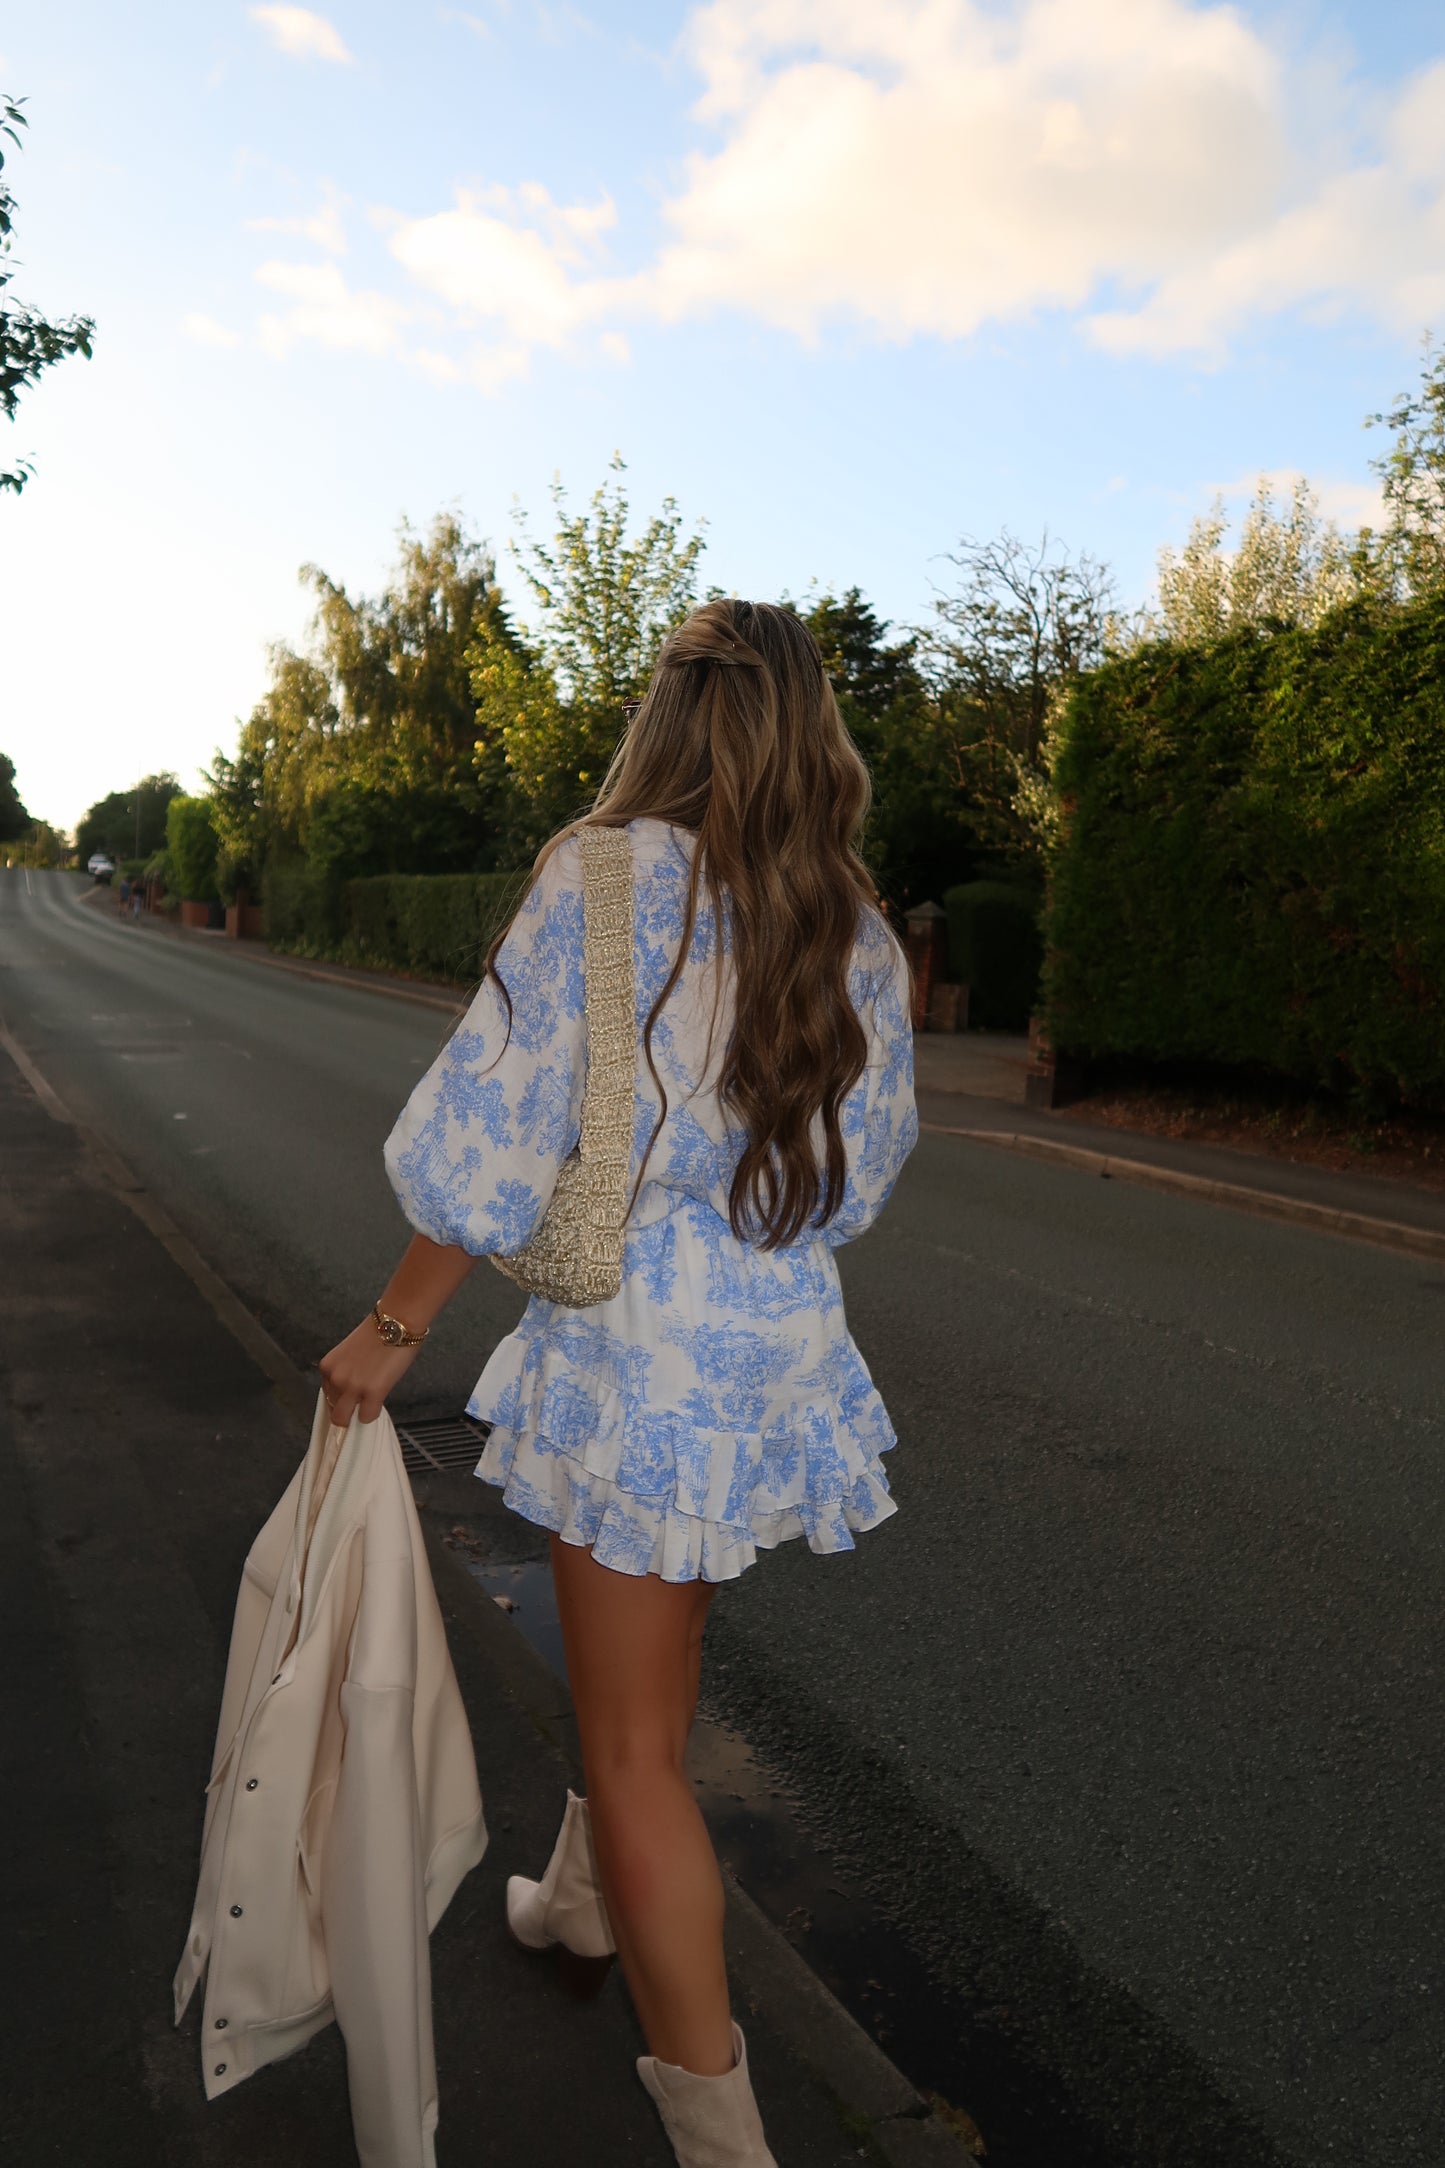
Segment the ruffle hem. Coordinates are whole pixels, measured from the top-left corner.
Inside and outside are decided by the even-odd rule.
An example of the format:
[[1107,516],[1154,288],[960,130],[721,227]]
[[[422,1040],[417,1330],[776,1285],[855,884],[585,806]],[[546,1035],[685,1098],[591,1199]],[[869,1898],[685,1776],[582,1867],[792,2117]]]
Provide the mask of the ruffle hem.
[[468,1413],[493,1426],[475,1475],[502,1490],[508,1507],[617,1571],[678,1582],[736,1579],[765,1550],[800,1535],[820,1555],[851,1550],[856,1534],[873,1528],[897,1511],[880,1459],[897,1441],[882,1401],[851,1339],[835,1350],[842,1384],[826,1405],[792,1403],[772,1415],[765,1429],[750,1432],[711,1428],[684,1409],[631,1405],[604,1380],[585,1373],[543,1340],[518,1333],[498,1345],[469,1403]]

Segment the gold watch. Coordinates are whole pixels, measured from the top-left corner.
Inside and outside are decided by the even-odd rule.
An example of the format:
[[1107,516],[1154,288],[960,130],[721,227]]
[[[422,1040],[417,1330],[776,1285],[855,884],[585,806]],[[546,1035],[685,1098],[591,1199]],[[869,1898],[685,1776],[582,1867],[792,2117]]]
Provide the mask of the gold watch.
[[381,1337],[389,1346],[412,1347],[421,1345],[429,1333],[429,1327],[424,1327],[420,1333],[411,1333],[400,1319],[382,1311],[379,1301],[373,1305],[372,1316]]

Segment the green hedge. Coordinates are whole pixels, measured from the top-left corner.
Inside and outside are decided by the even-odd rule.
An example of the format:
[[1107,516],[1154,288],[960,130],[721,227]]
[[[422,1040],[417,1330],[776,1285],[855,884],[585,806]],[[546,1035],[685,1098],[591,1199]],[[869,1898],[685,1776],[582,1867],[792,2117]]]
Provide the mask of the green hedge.
[[1044,949],[1040,925],[1041,899],[1034,888],[1018,883],[979,880],[950,888],[942,900],[947,916],[952,977],[970,986],[969,1021],[997,1029],[1024,1030],[1037,997]]
[[1369,1099],[1445,1104],[1445,597],[1393,610],[1362,602],[1335,613],[1317,629],[1238,637],[1206,650],[1149,646],[1081,681],[1069,702],[1057,766],[1064,821],[1051,877],[1045,1007],[1055,1044],[1082,1054],[1120,1053],[1246,1065]]
[[181,795],[171,798],[166,809],[166,849],[182,899],[209,902],[218,899],[216,868],[218,845],[211,799]]
[[276,946],[367,967],[389,969],[466,984],[479,980],[482,960],[493,937],[526,888],[526,874],[379,875],[338,882],[305,867],[268,865],[265,882],[265,923],[267,938]]
[[466,984],[480,979],[482,961],[497,929],[515,906],[526,885],[526,875],[496,873],[417,876],[380,875],[350,880],[342,888],[343,946],[357,962],[401,969]]
[[264,926],[267,940],[276,946],[321,955],[337,951],[341,937],[341,908],[340,885],[302,866],[271,863],[267,864],[264,888]]

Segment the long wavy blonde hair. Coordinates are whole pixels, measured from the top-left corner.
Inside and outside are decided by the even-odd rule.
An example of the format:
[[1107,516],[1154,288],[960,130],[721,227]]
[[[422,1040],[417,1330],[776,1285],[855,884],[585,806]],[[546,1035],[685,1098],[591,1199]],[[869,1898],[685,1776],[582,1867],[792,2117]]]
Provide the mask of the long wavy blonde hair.
[[[696,834],[677,958],[648,1016],[643,1046],[664,1110],[668,1099],[652,1055],[652,1029],[685,966],[703,893],[716,927],[730,929],[735,1019],[716,1080],[720,1098],[747,1134],[728,1199],[733,1233],[772,1249],[790,1243],[814,1220],[824,1224],[841,1205],[847,1175],[839,1109],[864,1068],[868,1043],[847,987],[861,911],[878,904],[874,884],[855,848],[870,799],[869,775],[844,725],[816,643],[795,612],[769,604],[719,598],[696,609],[666,640],[641,705],[627,728],[590,813],[545,845],[537,866],[578,826],[655,818]],[[822,1163],[814,1135],[821,1115]]]

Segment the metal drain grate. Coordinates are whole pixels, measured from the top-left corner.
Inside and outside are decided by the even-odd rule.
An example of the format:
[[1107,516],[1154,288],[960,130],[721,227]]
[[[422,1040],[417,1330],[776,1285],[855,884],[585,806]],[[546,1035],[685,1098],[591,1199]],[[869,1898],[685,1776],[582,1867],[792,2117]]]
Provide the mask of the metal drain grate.
[[404,1465],[411,1476],[475,1468],[491,1426],[463,1415],[422,1419],[396,1425]]

